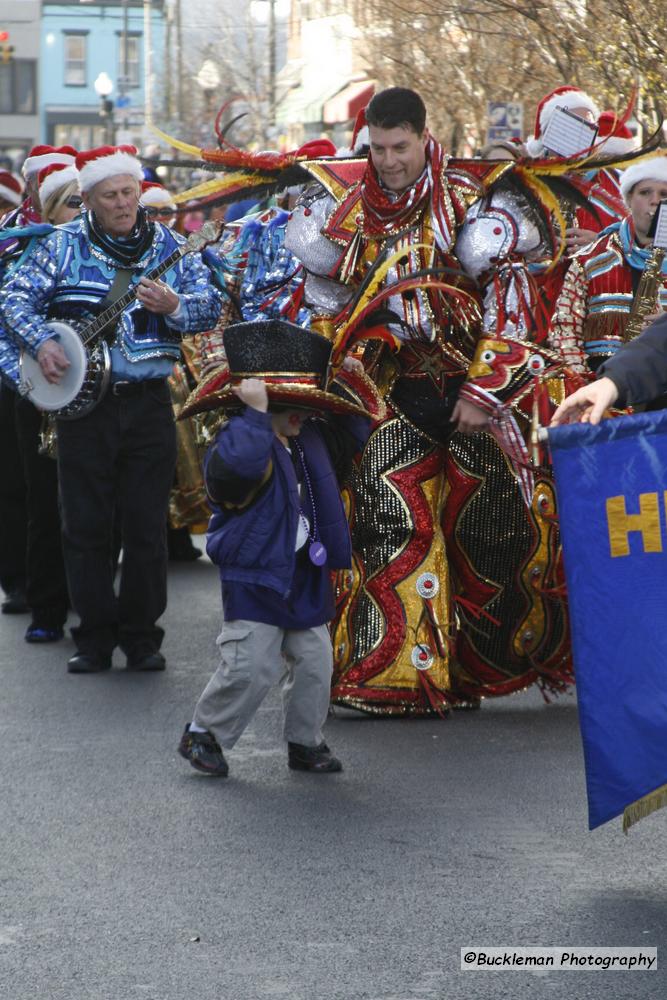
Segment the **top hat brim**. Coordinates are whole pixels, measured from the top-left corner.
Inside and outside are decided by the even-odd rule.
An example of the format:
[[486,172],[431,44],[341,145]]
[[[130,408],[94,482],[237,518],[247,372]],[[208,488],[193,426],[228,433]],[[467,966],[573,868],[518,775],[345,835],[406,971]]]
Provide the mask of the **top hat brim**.
[[[341,370],[326,390],[313,386],[287,382],[266,382],[269,404],[298,408],[304,408],[332,414],[364,416],[376,420],[382,420],[386,414],[386,409],[375,385],[365,374]],[[186,401],[179,415],[180,420],[208,411],[234,409],[244,405],[232,388],[239,380],[233,378],[225,363],[212,372],[195,388]]]

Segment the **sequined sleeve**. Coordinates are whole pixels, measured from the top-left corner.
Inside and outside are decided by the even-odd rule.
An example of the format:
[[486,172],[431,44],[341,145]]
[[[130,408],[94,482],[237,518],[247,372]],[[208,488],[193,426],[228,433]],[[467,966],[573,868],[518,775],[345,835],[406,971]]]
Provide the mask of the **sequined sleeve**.
[[58,262],[63,250],[63,237],[61,233],[54,233],[37,242],[28,257],[5,281],[0,292],[0,320],[16,343],[35,357],[41,345],[54,336],[46,321],[50,302],[55,292],[59,270]]
[[192,333],[209,330],[215,326],[222,308],[222,293],[213,283],[211,273],[199,254],[186,254],[177,265],[177,276],[172,285],[179,296],[181,307],[177,319],[170,316],[165,317],[168,326],[182,333]]
[[588,371],[583,345],[583,329],[587,311],[588,285],[585,273],[581,264],[575,259],[571,264],[566,274],[560,294],[556,303],[547,344],[562,357],[567,367],[576,372],[583,373]]
[[515,402],[527,393],[534,374],[554,368],[555,360],[548,352],[532,343],[530,339],[535,323],[537,289],[529,272],[528,259],[545,254],[548,250],[526,200],[514,191],[499,191],[490,199],[483,199],[469,209],[457,240],[456,253],[464,268],[483,288],[483,331],[460,393],[461,397],[492,414],[505,405]]

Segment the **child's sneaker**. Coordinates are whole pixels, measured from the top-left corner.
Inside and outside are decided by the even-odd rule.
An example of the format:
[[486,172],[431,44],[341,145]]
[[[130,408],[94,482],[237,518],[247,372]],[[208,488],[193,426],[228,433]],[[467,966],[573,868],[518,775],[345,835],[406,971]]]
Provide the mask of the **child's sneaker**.
[[325,742],[316,747],[309,747],[294,743],[288,742],[288,765],[290,769],[321,773],[330,773],[342,771],[342,762],[333,756]]
[[192,732],[188,723],[185,728],[178,747],[179,754],[190,762],[191,766],[200,772],[216,776],[227,777],[229,768],[220,746],[214,737],[210,732]]

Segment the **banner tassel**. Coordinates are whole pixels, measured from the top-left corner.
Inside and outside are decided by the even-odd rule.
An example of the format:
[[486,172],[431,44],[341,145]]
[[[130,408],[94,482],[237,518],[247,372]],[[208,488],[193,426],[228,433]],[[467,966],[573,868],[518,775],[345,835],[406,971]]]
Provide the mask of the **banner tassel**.
[[667,783],[652,792],[637,800],[625,808],[623,815],[623,831],[626,835],[630,827],[646,817],[667,805]]

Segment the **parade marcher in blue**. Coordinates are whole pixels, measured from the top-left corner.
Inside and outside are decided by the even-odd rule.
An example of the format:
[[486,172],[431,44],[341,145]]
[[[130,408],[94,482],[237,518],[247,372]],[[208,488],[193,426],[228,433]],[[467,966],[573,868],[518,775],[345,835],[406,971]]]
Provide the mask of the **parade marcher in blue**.
[[[335,615],[331,571],[351,566],[351,546],[345,510],[337,483],[364,442],[370,428],[363,395],[343,399],[328,386],[331,343],[310,330],[282,320],[236,323],[223,333],[228,365],[202,382],[184,413],[210,408],[238,409],[222,426],[206,460],[206,481],[215,510],[209,526],[207,552],[220,569],[224,623],[218,642],[222,662],[197,703],[192,723],[186,726],[178,750],[196,770],[224,777],[229,771],[222,749],[232,749],[272,686],[281,682],[289,768],[319,773],[339,772],[341,765],[324,742],[322,730],[328,710],[332,669],[332,646],[327,624]],[[371,385],[360,375],[370,400],[378,403]],[[333,415],[331,422],[315,418],[319,414]]]
[[[2,613],[26,613],[30,611],[26,597],[27,504],[23,462],[19,448],[16,423],[16,382],[18,375],[18,353],[0,322],[0,372],[2,379],[0,390],[0,465],[2,469],[0,480],[0,584],[7,595],[2,604]],[[16,234],[26,228],[32,229],[42,223],[38,181],[40,172],[56,164],[73,165],[77,150],[70,146],[37,145],[30,150],[21,170],[25,183],[25,191],[12,175],[4,172],[0,176],[0,200],[12,206],[0,217],[0,227],[5,235],[0,236],[0,284],[4,279],[5,273],[25,244]]]
[[[15,423],[25,489],[25,508],[27,516],[27,542],[24,555],[26,579],[25,594],[32,617],[24,635],[28,643],[50,643],[62,640],[69,607],[69,601],[62,547],[57,471],[52,448],[52,430],[45,416],[33,403],[18,392],[10,391],[15,403]],[[4,231],[19,234],[20,252],[13,256],[6,272],[6,281],[30,254],[39,238],[53,231],[55,226],[69,222],[79,214],[82,202],[78,182],[78,173],[73,163],[53,162],[41,169],[38,175],[38,191],[42,222]],[[11,338],[11,330],[1,342],[3,374],[12,386],[19,383],[18,346]]]
[[[17,393],[19,351],[5,326],[0,321],[0,464],[2,468],[0,491],[0,583],[8,595],[1,608],[6,613],[29,612],[32,617],[24,635],[27,642],[53,642],[62,637],[68,605],[57,502],[57,480],[55,464],[40,453],[41,415]],[[77,151],[71,146],[34,146],[24,163],[21,171],[25,180],[25,198],[19,197],[15,207],[0,219],[0,285],[38,235],[53,231],[53,226],[71,219],[77,212],[67,207],[67,201],[78,193],[74,163]],[[0,191],[13,181],[12,175],[5,175]],[[39,193],[46,195],[43,203]]]
[[[58,384],[70,364],[47,321],[55,319],[71,322],[97,314],[132,289],[136,297],[105,336],[110,347],[111,369],[109,387],[94,407],[78,419],[58,419],[58,466],[62,507],[65,562],[72,605],[82,621],[72,632],[78,649],[67,665],[71,673],[108,670],[116,644],[126,653],[128,669],[163,670],[166,661],[159,651],[164,632],[156,623],[166,606],[166,512],[175,459],[175,437],[167,378],[179,353],[180,335],[213,327],[220,310],[221,296],[201,255],[182,255],[159,282],[146,277],[184,241],[160,223],[150,223],[139,203],[142,169],[133,146],[97,148],[78,155],[76,161],[85,210],[81,217],[42,239],[0,292],[0,318],[38,364],[48,383]],[[113,518],[121,518],[123,561],[118,598],[113,591],[112,553]]]

